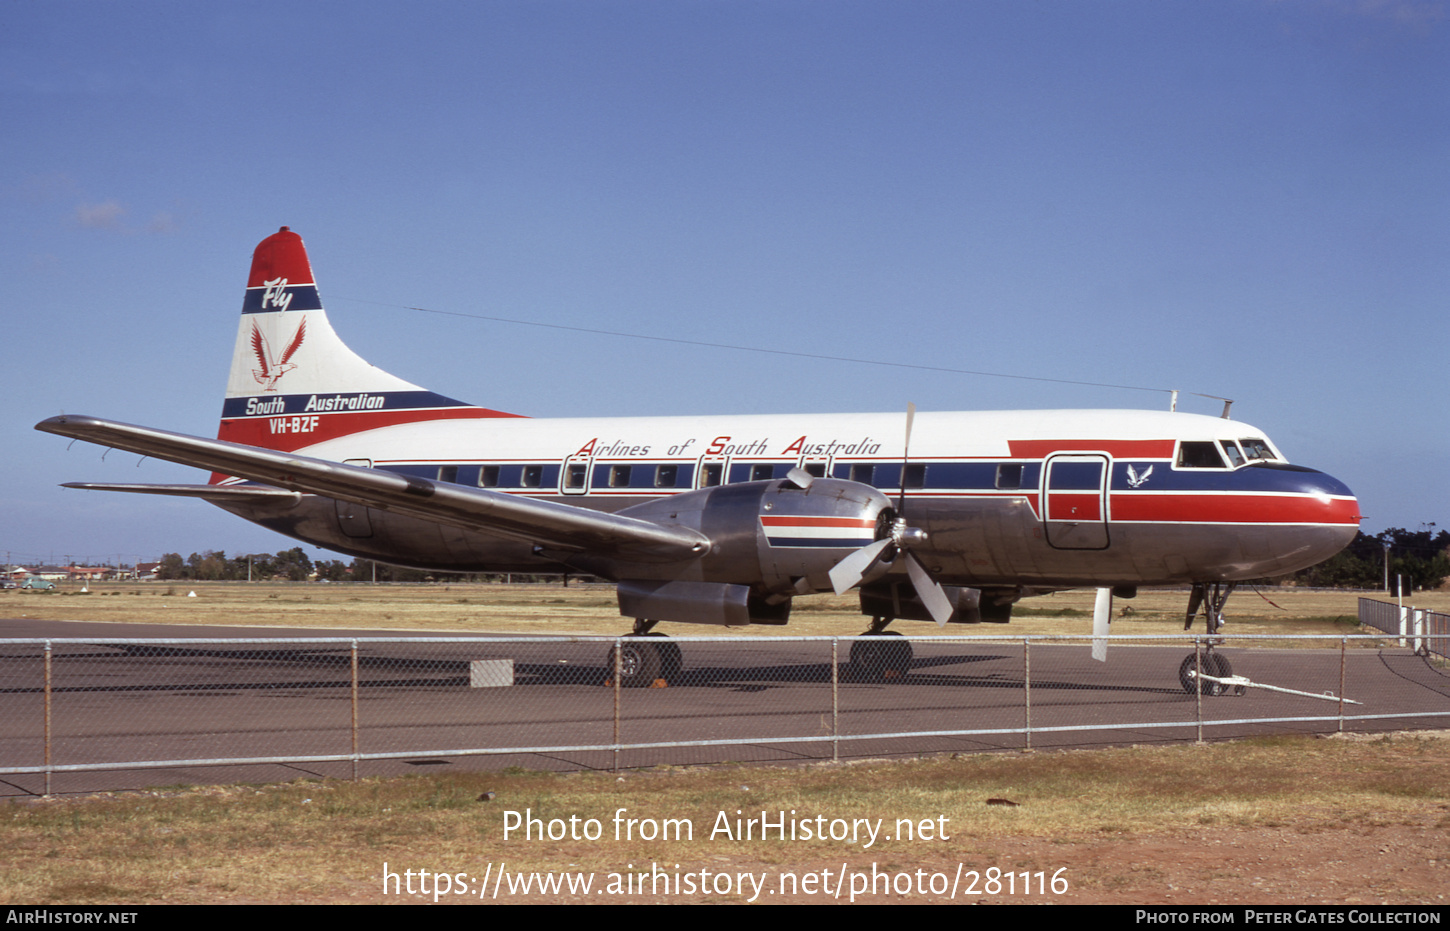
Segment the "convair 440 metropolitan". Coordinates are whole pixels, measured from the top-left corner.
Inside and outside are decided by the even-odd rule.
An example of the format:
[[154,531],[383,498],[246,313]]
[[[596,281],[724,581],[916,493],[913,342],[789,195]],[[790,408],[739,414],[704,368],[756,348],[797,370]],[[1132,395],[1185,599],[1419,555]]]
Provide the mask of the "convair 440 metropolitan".
[[[647,685],[678,670],[679,649],[646,636],[659,620],[716,625],[786,624],[795,597],[857,589],[873,635],[895,619],[933,619],[941,623],[1005,622],[1022,596],[1081,586],[1100,589],[1094,629],[1105,630],[1114,594],[1128,598],[1142,585],[1191,584],[1188,623],[1202,610],[1213,634],[1235,581],[1289,573],[1328,558],[1356,536],[1359,504],[1344,484],[1321,472],[1291,464],[1261,430],[1229,419],[1171,412],[1092,410],[646,418],[533,420],[448,399],[375,368],[347,348],[328,323],[301,238],[286,227],[257,246],[244,300],[219,431],[214,440],[85,416],[53,416],[36,429],[212,470],[207,485],[71,484],[82,488],[193,496],[289,536],[355,556],[441,571],[557,571],[593,574],[616,582],[621,615],[635,619],[633,638],[621,653],[622,682]],[[877,676],[905,674],[912,658],[905,640],[859,640],[851,658]],[[1205,669],[1228,676],[1228,665],[1219,654]],[[1192,690],[1194,668],[1184,663],[1183,685]]]

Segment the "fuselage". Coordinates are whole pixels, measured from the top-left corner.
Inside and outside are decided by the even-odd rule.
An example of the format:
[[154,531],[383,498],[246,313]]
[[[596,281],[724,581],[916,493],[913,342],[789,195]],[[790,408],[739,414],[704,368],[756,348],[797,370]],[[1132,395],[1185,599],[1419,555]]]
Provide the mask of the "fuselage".
[[[1192,414],[1125,410],[1072,410],[921,413],[916,418],[908,460],[904,459],[902,415],[864,414],[555,419],[484,416],[397,423],[400,410],[315,411],[328,399],[295,397],[232,420],[232,433],[285,435],[295,453],[417,477],[615,512],[699,489],[783,480],[791,468],[875,487],[895,503],[905,484],[904,515],[928,536],[917,552],[941,583],[975,587],[1125,585],[1238,580],[1285,574],[1326,559],[1354,538],[1360,518],[1357,501],[1345,484],[1323,473],[1290,464],[1262,431],[1241,422]],[[346,553],[437,570],[519,571],[569,568],[556,554],[539,554],[528,544],[313,495],[291,505],[224,505],[228,510],[300,539]],[[350,423],[340,435],[324,425],[342,416]]]

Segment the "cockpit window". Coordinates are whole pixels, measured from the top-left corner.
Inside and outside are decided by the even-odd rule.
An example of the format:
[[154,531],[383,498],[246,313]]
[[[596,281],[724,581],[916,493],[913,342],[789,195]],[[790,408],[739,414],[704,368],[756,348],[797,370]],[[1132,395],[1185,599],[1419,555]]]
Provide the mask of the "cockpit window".
[[1180,443],[1176,465],[1180,468],[1197,468],[1220,469],[1226,468],[1225,463],[1219,453],[1217,445],[1212,442],[1196,442],[1184,441]]
[[1230,463],[1230,468],[1237,468],[1245,463],[1245,459],[1236,442],[1232,440],[1221,440],[1220,444]]
[[1262,438],[1248,438],[1239,440],[1247,457],[1250,461],[1261,460],[1273,460],[1277,458]]

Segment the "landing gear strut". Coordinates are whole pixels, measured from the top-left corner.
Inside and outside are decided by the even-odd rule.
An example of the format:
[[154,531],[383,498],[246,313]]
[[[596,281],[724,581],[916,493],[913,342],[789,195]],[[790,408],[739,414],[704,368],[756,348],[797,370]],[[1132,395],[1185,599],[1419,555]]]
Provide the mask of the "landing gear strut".
[[897,632],[884,630],[894,617],[874,617],[869,628],[863,634],[864,639],[853,641],[850,648],[850,663],[867,678],[891,681],[902,678],[909,673],[913,658],[913,651],[910,643]]
[[[1212,583],[1195,583],[1192,588],[1185,621],[1185,631],[1190,630],[1201,608],[1205,618],[1207,632],[1210,638],[1201,654],[1191,653],[1180,663],[1179,680],[1185,692],[1192,694],[1197,691],[1206,696],[1217,696],[1227,693],[1230,687],[1223,683],[1209,680],[1200,676],[1227,678],[1233,675],[1231,662],[1214,648],[1223,643],[1218,634],[1224,625],[1223,608],[1236,586],[1235,582],[1216,582]],[[1235,692],[1241,695],[1245,691],[1240,685]]]

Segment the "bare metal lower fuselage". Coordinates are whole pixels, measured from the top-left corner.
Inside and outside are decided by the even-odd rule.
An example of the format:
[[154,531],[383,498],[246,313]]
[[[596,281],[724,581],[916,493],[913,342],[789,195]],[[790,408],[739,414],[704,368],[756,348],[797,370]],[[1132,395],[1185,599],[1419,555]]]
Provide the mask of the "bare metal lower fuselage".
[[[943,584],[979,587],[1026,586],[1060,588],[1124,584],[1149,585],[1242,580],[1287,574],[1312,565],[1343,548],[1356,534],[1355,527],[1319,526],[1108,523],[1106,548],[1062,548],[1049,543],[1038,516],[1025,500],[936,501],[923,497],[912,499],[912,521],[926,530],[931,544],[917,551]],[[316,496],[304,496],[294,504],[251,506],[221,504],[227,511],[298,540],[357,557],[428,570],[456,572],[546,572],[572,569],[594,571],[600,568],[557,555],[541,555],[530,544]],[[588,504],[608,511],[636,501],[614,503],[602,498],[588,500]]]

